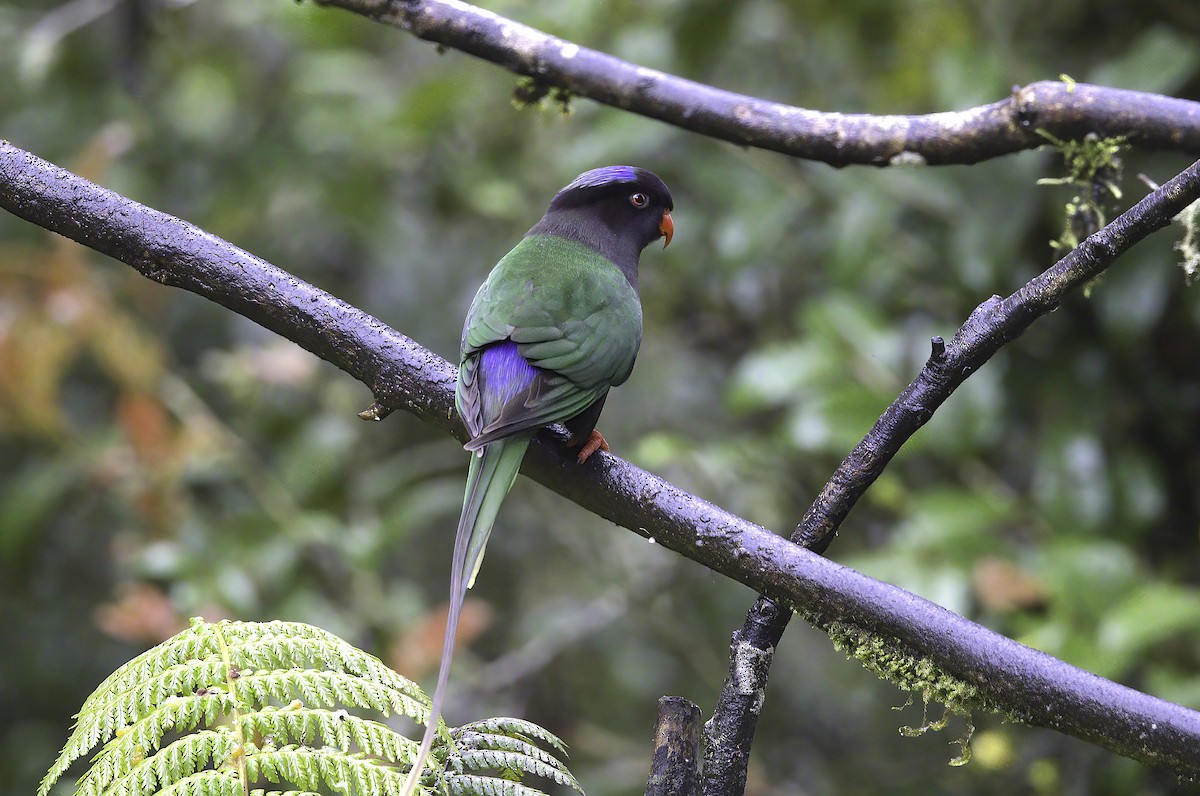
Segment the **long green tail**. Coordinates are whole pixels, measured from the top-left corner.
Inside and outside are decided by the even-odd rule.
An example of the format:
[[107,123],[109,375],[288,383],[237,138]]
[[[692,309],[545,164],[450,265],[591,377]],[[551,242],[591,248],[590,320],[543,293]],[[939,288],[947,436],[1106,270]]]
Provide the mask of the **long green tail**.
[[495,441],[485,446],[471,457],[462,511],[457,529],[452,562],[450,602],[441,661],[429,718],[416,759],[405,783],[401,796],[412,796],[420,778],[440,722],[441,708],[451,666],[458,624],[466,592],[473,584],[483,558],[483,554],[497,514],[515,479],[532,437],[530,433]]

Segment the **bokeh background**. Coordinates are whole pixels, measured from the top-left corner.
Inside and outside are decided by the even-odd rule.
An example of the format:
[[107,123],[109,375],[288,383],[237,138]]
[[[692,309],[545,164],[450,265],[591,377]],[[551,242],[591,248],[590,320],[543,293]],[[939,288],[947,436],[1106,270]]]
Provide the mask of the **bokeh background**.
[[[630,162],[658,171],[676,194],[676,243],[642,258],[646,340],[634,378],[611,397],[601,426],[619,454],[752,520],[788,533],[829,473],[924,362],[931,334],[950,335],[981,299],[1010,292],[1051,263],[1072,188],[1036,184],[1063,171],[1053,151],[1030,152],[970,167],[841,170],[730,146],[587,102],[514,108],[514,75],[347,13],[306,4],[228,0],[6,0],[0,11],[0,136],[144,203],[187,219],[350,301],[445,356],[455,356],[462,315],[478,283],[567,180],[595,165]],[[54,758],[83,699],[117,665],[181,628],[189,616],[300,620],[324,626],[428,685],[440,647],[448,563],[467,459],[455,441],[401,413],[373,425],[355,417],[372,396],[342,372],[231,313],[8,216],[0,216],[0,777],[6,793],[28,793]],[[1200,293],[1186,288],[1172,245],[1177,229],[1147,241],[975,374],[901,454],[850,517],[829,555],[1104,676],[1200,709]],[[813,108],[846,112],[921,113],[996,101],[1017,84],[1068,74],[1073,79],[1200,99],[1200,9],[1185,0],[970,3],[675,0],[578,3],[491,1],[485,7],[587,46],[717,86]],[[573,770],[594,795],[642,792],[657,696],[681,694],[710,711],[725,672],[728,639],[754,596],[744,588],[598,519],[522,478],[507,503],[466,616],[447,719],[519,714],[548,726],[571,744]],[[750,775],[751,794],[938,793],[1124,794],[1169,792],[1173,778],[1068,738],[978,715],[970,765],[948,767],[966,723],[910,740],[896,730],[921,722],[921,709],[835,651],[825,636],[794,622],[778,652]],[[1192,160],[1183,154],[1126,154],[1125,204],[1145,193],[1139,172],[1161,183]]]

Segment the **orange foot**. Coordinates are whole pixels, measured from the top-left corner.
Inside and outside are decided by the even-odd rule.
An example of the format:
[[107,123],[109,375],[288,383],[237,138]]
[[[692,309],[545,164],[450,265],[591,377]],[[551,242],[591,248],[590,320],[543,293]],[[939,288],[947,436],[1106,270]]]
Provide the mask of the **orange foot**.
[[582,465],[593,454],[599,450],[609,451],[610,447],[606,440],[600,432],[592,430],[588,439],[581,448],[577,456],[577,462]]

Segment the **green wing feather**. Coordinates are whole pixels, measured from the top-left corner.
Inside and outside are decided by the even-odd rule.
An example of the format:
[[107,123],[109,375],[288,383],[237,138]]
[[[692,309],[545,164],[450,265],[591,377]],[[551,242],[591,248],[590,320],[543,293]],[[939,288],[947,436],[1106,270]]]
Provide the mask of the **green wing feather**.
[[[570,419],[604,396],[610,387],[624,383],[632,370],[641,341],[642,317],[637,293],[617,267],[593,249],[555,236],[529,236],[501,260],[476,295],[464,329],[456,404],[472,435],[469,450],[514,433]],[[475,377],[476,359],[484,346],[510,339],[517,344],[521,355],[541,371],[529,391],[510,402],[498,416],[485,418],[480,415]]]

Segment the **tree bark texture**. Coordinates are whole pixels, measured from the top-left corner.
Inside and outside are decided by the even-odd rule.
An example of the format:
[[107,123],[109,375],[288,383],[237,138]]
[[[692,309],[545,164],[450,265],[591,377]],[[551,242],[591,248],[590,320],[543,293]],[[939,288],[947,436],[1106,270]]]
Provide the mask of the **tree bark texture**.
[[645,796],[696,796],[699,792],[700,770],[701,713],[699,707],[682,697],[665,696],[659,699],[654,739],[654,749]]

